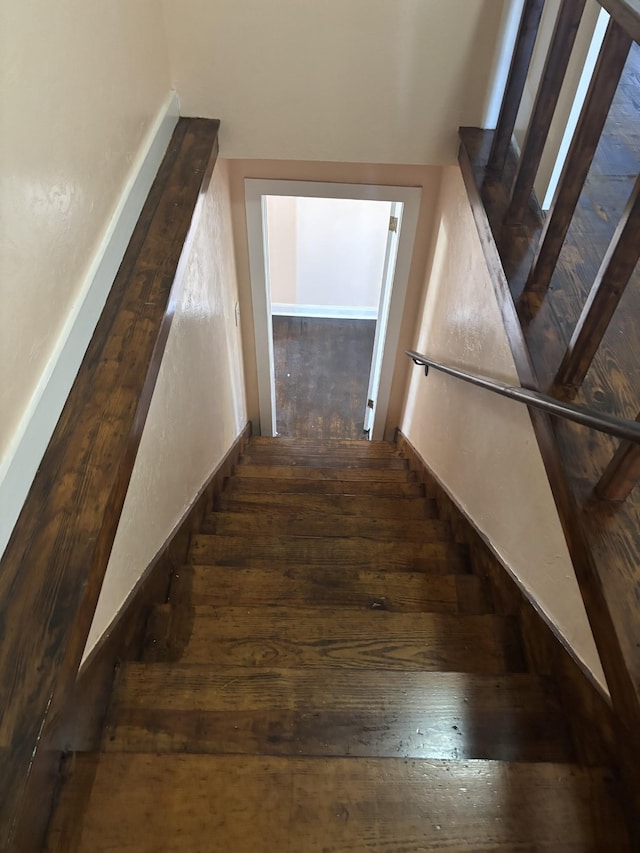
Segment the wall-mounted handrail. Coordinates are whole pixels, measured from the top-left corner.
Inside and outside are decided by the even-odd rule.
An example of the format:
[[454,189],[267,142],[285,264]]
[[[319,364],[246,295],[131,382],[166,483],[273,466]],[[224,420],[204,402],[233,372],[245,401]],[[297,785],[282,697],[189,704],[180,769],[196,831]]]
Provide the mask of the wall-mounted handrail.
[[425,367],[425,374],[431,368],[507,398],[517,401],[544,411],[549,414],[569,420],[610,435],[636,443],[640,443],[640,423],[615,417],[611,415],[603,414],[562,401],[534,390],[509,385],[447,365],[443,364],[415,351],[407,350],[406,354],[413,360],[416,365]]

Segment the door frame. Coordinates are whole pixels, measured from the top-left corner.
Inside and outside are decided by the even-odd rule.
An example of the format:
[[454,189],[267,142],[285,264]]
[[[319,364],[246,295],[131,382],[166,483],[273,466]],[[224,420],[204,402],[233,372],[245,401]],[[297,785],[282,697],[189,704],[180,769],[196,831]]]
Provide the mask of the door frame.
[[402,319],[415,238],[422,191],[422,187],[411,187],[287,180],[254,179],[246,178],[244,183],[254,330],[256,354],[260,423],[260,434],[271,436],[276,434],[274,362],[267,245],[268,241],[265,196],[272,196],[369,200],[399,202],[404,205],[383,352],[379,386],[371,437],[375,440],[383,440]]

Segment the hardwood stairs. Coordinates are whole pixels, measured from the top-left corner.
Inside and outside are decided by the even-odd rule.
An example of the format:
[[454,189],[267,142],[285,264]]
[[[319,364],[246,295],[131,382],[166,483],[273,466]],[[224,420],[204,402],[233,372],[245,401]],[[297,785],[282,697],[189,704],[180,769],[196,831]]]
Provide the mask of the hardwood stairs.
[[100,752],[69,755],[62,792],[51,822],[47,851],[223,851],[227,853],[460,850],[620,851],[630,849],[613,776],[607,768],[579,763],[569,723],[552,681],[529,669],[516,617],[496,612],[487,582],[472,573],[471,562],[393,444],[254,438],[192,543],[190,563],[174,576],[168,602],[153,609],[141,660],[123,663],[118,671]]

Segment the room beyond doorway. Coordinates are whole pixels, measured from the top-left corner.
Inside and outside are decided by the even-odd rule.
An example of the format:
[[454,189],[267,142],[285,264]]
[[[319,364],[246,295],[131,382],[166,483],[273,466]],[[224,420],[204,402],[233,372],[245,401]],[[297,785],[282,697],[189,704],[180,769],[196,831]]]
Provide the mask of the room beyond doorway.
[[363,414],[366,404],[367,385],[372,357],[376,321],[364,319],[342,319],[283,316],[273,316],[273,327],[276,400],[276,423],[278,436],[286,437],[332,439],[365,439]]
[[363,412],[370,437],[377,440],[384,437],[393,374],[395,363],[421,195],[421,188],[359,184],[345,184],[279,180],[245,179],[245,196],[258,385],[259,413],[259,430],[262,435],[276,435],[276,393],[274,375],[274,350],[267,220],[266,212],[268,196],[282,196],[319,199],[346,199],[391,202],[393,216],[397,216],[396,230],[389,221],[387,244],[385,251],[385,279],[380,296],[370,382],[376,393],[367,392],[367,403],[370,399],[373,405]]

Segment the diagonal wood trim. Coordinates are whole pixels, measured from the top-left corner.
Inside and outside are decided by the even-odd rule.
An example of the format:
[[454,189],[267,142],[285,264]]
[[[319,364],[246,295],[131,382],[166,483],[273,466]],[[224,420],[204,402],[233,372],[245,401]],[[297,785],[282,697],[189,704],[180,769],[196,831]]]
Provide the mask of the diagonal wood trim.
[[[640,706],[633,682],[622,651],[619,633],[626,630],[626,626],[614,618],[604,590],[595,559],[590,549],[572,489],[567,477],[549,416],[540,411],[530,410],[531,419],[574,567],[616,712],[627,732],[637,731],[640,724]],[[459,160],[472,211],[501,312],[520,382],[525,387],[538,388],[531,360],[480,193],[465,141],[468,137],[468,128],[460,131],[462,141]],[[635,740],[631,736],[628,743],[633,744]]]
[[[218,121],[183,118],[178,124],[137,225],[77,377],[0,565],[0,676],[2,717],[0,723],[0,845],[6,847],[19,818],[27,780],[40,772],[41,733],[47,720],[57,714],[73,687],[111,549],[175,308],[171,291],[184,259],[183,248],[197,219],[217,154]],[[18,842],[19,849],[27,850],[26,842]],[[24,819],[34,821],[33,813]]]
[[[600,499],[615,502],[620,502],[626,500],[632,490],[637,484],[640,479],[640,446],[631,443],[626,441],[622,441],[616,451],[595,488],[596,493]],[[635,420],[640,421],[640,413]]]
[[640,0],[598,0],[599,5],[603,7],[611,16],[616,21],[623,27],[636,42],[640,43]]

